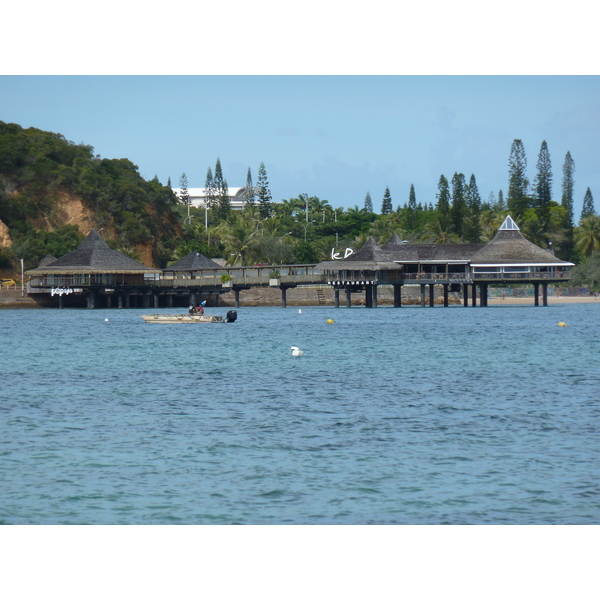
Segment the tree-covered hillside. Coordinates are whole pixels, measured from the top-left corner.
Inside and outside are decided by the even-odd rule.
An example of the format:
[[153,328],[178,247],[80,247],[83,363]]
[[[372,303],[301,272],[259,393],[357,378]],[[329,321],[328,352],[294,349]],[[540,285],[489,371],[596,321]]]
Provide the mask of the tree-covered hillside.
[[92,147],[67,141],[62,135],[0,122],[0,220],[6,227],[13,246],[0,248],[0,268],[6,268],[10,262],[14,267],[20,258],[24,258],[26,268],[34,268],[45,255],[60,256],[74,249],[92,227],[104,230],[103,236],[116,248],[126,252],[135,258],[150,257],[154,265],[163,266],[170,260],[180,232],[179,220],[173,209],[178,202],[171,189],[155,179],[147,181],[141,177],[136,166],[127,159],[104,159],[94,155]]

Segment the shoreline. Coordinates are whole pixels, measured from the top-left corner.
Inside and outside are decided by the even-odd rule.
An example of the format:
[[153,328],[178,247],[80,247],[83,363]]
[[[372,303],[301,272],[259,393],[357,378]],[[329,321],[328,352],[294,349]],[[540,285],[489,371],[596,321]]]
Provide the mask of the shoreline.
[[[575,303],[598,303],[600,306],[600,297],[586,296],[548,296],[548,305],[552,304]],[[534,297],[507,297],[503,298],[499,297],[488,298],[488,305],[510,305],[517,304],[534,305]],[[540,306],[542,305],[542,301],[540,298]]]

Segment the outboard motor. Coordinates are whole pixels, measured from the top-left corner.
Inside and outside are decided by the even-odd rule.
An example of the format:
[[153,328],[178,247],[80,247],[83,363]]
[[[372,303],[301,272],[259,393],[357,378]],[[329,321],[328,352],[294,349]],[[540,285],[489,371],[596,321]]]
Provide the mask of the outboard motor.
[[226,322],[231,323],[236,321],[237,317],[237,311],[233,310],[229,310],[227,313],[226,318]]

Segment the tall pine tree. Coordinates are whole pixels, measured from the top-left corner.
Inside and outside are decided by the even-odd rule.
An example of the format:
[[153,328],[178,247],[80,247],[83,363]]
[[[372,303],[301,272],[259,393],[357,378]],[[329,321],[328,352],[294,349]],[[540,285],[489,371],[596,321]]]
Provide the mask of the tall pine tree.
[[419,219],[418,218],[418,208],[416,200],[416,196],[414,186],[412,183],[409,192],[409,197],[408,204],[405,210],[406,211],[405,222],[406,229],[410,232],[417,232]]
[[231,204],[228,193],[228,188],[226,180],[224,179],[220,160],[218,157],[216,161],[213,183],[215,191],[215,196],[216,200],[215,204],[217,219],[220,220],[225,220],[231,211]]
[[188,190],[188,180],[186,174],[182,173],[180,180],[180,189],[179,196],[180,200],[187,208],[187,216],[185,220],[188,224],[191,223],[190,210],[190,198]]
[[381,212],[382,215],[386,215],[391,213],[393,209],[391,196],[389,188],[390,187],[386,187],[383,198]]
[[464,230],[465,219],[467,215],[465,196],[465,188],[466,186],[464,174],[455,172],[452,178],[451,184],[452,190],[452,196],[451,217],[453,232],[457,235],[462,238]]
[[205,198],[205,204],[207,209],[212,208],[215,203],[215,198],[216,196],[215,191],[214,180],[211,168],[209,166],[206,175],[204,190]]
[[537,164],[537,173],[535,182],[536,190],[536,207],[541,227],[545,231],[547,232],[550,218],[550,204],[552,200],[552,174],[550,157],[546,141],[544,140],[541,146]]
[[373,213],[373,205],[371,197],[369,192],[367,190],[367,192],[364,203],[364,209],[369,213]]
[[244,192],[245,201],[246,205],[254,206],[255,196],[255,189],[254,189],[250,167],[248,168],[246,184]]
[[561,203],[563,207],[567,210],[567,227],[573,227],[574,223],[574,210],[573,206],[574,200],[574,180],[575,164],[571,156],[570,152],[567,152],[563,166],[562,192]]
[[580,221],[589,216],[595,215],[596,213],[592,194],[590,188],[588,187],[585,194],[583,201],[583,205],[581,214]]
[[468,185],[465,192],[467,213],[468,217],[465,226],[465,230],[464,241],[472,243],[479,243],[481,240],[481,198],[479,193],[475,175],[472,174]]
[[527,194],[529,182],[526,176],[527,163],[524,146],[521,139],[515,139],[512,144],[509,162],[509,185],[507,202],[508,208],[514,220],[518,220],[522,217],[526,209],[529,208],[529,200]]
[[442,174],[439,180],[438,185],[437,202],[436,207],[441,221],[446,228],[449,223],[451,201],[449,185],[447,178]]
[[264,164],[262,161],[260,164],[258,173],[257,190],[259,209],[260,214],[263,219],[267,218],[271,215],[272,209],[272,198],[267,177],[267,172]]
[[504,199],[504,195],[502,189],[500,189],[498,193],[498,198],[496,206],[496,210],[500,212],[506,210],[506,205]]

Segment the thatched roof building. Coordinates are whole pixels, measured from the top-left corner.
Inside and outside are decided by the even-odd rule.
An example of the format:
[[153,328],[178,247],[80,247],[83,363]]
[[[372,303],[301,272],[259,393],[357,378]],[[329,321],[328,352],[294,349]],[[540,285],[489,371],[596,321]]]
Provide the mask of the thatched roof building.
[[484,267],[497,267],[502,271],[504,267],[528,267],[532,269],[546,267],[570,267],[574,264],[559,259],[549,250],[543,249],[525,239],[513,219],[508,215],[493,240],[485,244],[414,244],[408,243],[395,234],[380,248],[372,238],[360,249],[344,259],[324,261],[316,265],[317,269],[337,273],[360,270],[379,271],[403,271],[408,274],[422,268],[426,271],[440,273],[443,266],[446,271],[467,268],[480,270]]
[[192,272],[201,270],[222,268],[219,264],[200,253],[200,252],[194,251],[163,270],[168,272],[172,271],[177,272]]
[[316,269],[329,270],[372,271],[390,270],[395,271],[402,271],[402,265],[394,261],[394,253],[380,247],[375,241],[373,237],[370,237],[364,246],[344,259],[324,261],[316,265]]
[[27,272],[29,276],[46,275],[108,274],[140,274],[161,273],[162,270],[145,266],[122,253],[111,249],[104,241],[94,228],[74,251],[48,264],[45,258],[38,267]]
[[573,264],[559,259],[549,250],[543,249],[524,238],[515,222],[511,217],[507,216],[494,238],[471,257],[470,262],[473,267],[495,266],[499,267],[508,266],[555,266],[564,265],[573,266]]

